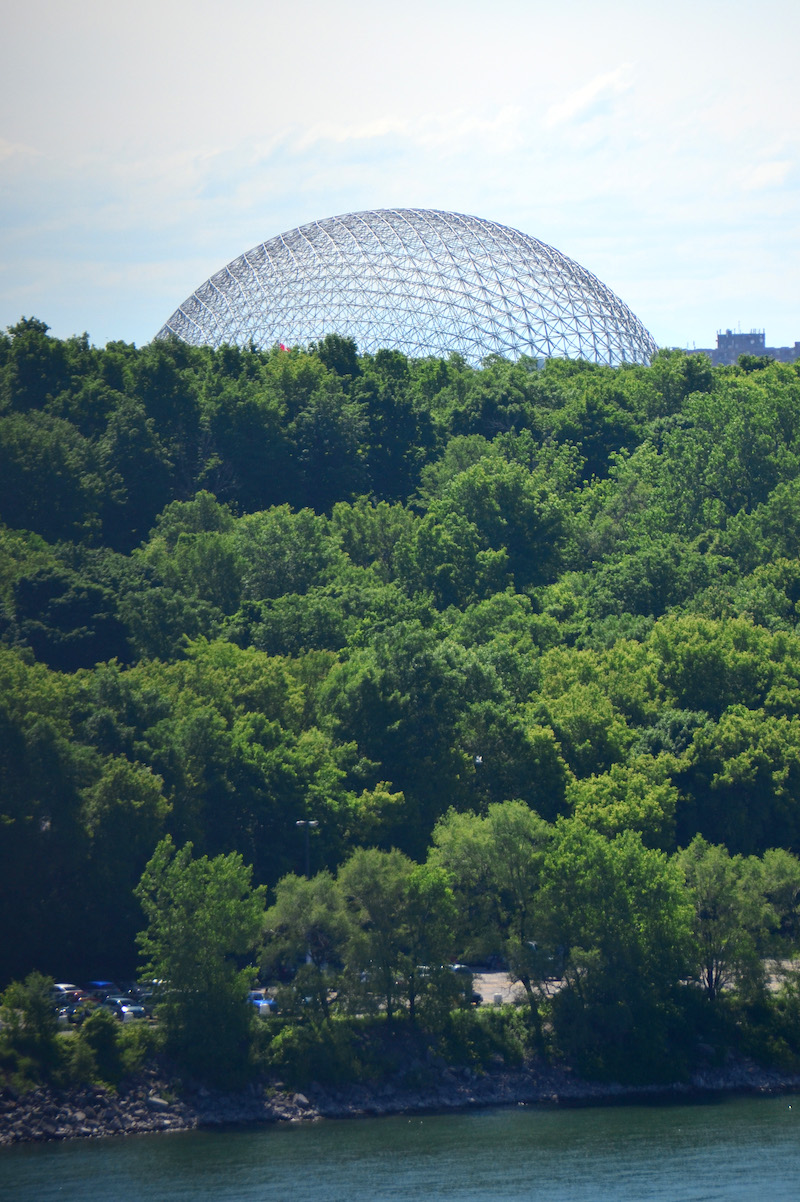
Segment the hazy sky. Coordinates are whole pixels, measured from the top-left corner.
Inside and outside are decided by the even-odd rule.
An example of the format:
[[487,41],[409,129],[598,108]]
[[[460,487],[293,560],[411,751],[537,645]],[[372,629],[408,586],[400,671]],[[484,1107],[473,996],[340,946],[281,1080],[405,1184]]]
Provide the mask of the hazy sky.
[[97,346],[115,338],[145,344],[196,286],[242,251],[302,223],[358,209],[431,206],[491,218],[548,242],[589,269],[622,297],[662,345],[714,346],[718,327],[765,328],[771,346],[800,341],[800,7],[795,0],[751,2],[612,0],[406,0],[402,3],[247,0],[27,0],[5,9],[0,54],[0,328],[35,314],[60,337],[86,331]]

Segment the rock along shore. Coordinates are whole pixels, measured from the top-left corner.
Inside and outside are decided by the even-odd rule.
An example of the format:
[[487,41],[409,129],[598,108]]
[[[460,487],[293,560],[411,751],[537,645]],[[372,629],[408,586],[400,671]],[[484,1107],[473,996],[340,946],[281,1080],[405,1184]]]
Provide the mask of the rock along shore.
[[534,1063],[518,1069],[499,1068],[482,1074],[468,1068],[439,1068],[435,1080],[424,1088],[410,1088],[393,1082],[333,1088],[315,1084],[303,1092],[292,1091],[278,1083],[271,1085],[254,1084],[238,1092],[221,1092],[200,1086],[178,1089],[155,1070],[146,1071],[122,1084],[116,1092],[98,1087],[79,1087],[62,1091],[42,1087],[18,1097],[7,1089],[0,1094],[0,1144],[178,1131],[246,1123],[290,1123],[320,1119],[412,1113],[418,1114],[524,1104],[599,1105],[656,1098],[695,1098],[725,1092],[768,1094],[800,1090],[800,1075],[781,1074],[742,1060],[725,1068],[697,1071],[688,1083],[636,1087],[585,1082],[564,1069]]

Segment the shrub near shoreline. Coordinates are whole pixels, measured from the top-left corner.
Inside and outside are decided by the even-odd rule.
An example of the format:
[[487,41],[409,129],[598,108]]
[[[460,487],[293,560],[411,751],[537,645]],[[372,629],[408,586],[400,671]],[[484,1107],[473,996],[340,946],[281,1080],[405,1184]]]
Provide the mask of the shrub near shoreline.
[[125,1077],[137,1072],[148,1058],[159,1052],[163,1042],[163,1033],[149,1023],[122,1024],[108,1011],[98,1007],[78,1029],[65,1030],[59,1029],[52,995],[53,979],[34,972],[22,982],[14,982],[0,996],[0,1082],[21,1095],[44,1084],[62,1088],[79,1085],[97,1084],[113,1088]]

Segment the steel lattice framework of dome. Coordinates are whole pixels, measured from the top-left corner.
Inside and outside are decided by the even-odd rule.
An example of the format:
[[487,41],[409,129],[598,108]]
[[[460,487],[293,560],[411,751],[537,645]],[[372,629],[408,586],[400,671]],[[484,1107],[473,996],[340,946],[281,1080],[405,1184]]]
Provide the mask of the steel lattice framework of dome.
[[355,213],[314,222],[278,236],[239,256],[201,285],[173,314],[156,337],[173,335],[193,345],[308,345],[333,332],[354,339],[361,353],[396,348],[411,357],[444,356],[456,351],[473,365],[492,352],[514,360],[521,356],[581,358],[604,364],[647,363],[657,348],[651,336],[627,306],[592,274],[550,246],[513,229],[484,219],[436,210],[390,209]]

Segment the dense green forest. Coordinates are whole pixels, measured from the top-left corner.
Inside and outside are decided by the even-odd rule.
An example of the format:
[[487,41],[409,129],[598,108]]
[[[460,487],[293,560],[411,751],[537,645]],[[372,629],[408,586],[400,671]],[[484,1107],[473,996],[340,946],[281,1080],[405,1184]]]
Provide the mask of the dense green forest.
[[[26,318],[0,338],[0,905],[3,927],[0,985],[36,969],[66,980],[135,973],[146,893],[137,885],[156,848],[192,846],[194,857],[239,857],[268,893],[274,919],[290,888],[300,889],[307,836],[315,889],[347,880],[351,901],[375,848],[421,897],[440,915],[457,899],[444,956],[511,951],[548,939],[562,957],[582,948],[584,971],[625,961],[649,986],[693,975],[712,997],[727,968],[743,981],[761,955],[789,954],[797,944],[800,820],[800,369],[754,357],[717,369],[703,356],[662,350],[650,366],[605,367],[565,360],[412,360],[393,350],[365,355],[336,335],[304,351],[192,348],[177,341],[93,348],[86,337],[54,340],[42,322]],[[521,878],[501,880],[486,849],[507,841],[504,869],[523,845],[543,903],[521,922],[512,898]],[[736,911],[736,938],[709,953],[708,907],[700,896],[711,880]],[[638,935],[608,949],[614,923]]]

